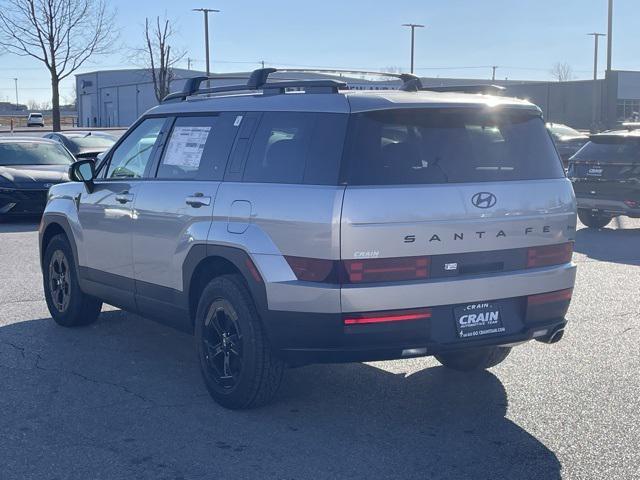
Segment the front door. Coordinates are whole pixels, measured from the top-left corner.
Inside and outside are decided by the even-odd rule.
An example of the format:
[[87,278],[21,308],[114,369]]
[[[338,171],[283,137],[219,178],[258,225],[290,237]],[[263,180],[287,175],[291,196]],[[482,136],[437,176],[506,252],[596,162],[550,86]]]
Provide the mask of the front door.
[[97,180],[92,193],[84,192],[80,196],[78,214],[82,235],[78,243],[79,261],[83,276],[92,281],[111,287],[119,289],[132,300],[134,279],[132,248],[133,202],[156,150],[157,142],[166,119],[153,118],[145,120],[132,130],[110,155]]

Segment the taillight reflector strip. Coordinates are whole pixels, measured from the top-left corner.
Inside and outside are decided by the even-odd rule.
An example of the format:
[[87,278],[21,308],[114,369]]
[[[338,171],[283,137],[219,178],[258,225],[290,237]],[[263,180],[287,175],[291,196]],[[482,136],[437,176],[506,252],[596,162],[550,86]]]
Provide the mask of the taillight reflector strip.
[[528,306],[534,306],[548,304],[553,303],[571,301],[573,289],[566,289],[564,290],[556,291],[547,293],[528,296]]
[[345,260],[342,262],[344,270],[344,283],[360,283],[375,282],[416,280],[427,279],[429,275],[430,258],[425,256],[418,257],[407,257],[357,260]]
[[344,325],[350,325],[371,324],[409,321],[426,319],[431,318],[432,314],[430,309],[421,309],[419,310],[385,312],[375,312],[364,314],[347,314],[344,319]]
[[529,248],[527,254],[527,268],[532,268],[556,265],[567,263],[571,261],[573,250],[573,242],[568,242],[562,244],[534,247]]

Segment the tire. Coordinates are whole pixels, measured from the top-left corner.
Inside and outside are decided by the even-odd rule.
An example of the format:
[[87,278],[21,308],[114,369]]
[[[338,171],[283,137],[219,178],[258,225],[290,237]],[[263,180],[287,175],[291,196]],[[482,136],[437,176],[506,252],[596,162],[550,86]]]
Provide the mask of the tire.
[[255,305],[242,277],[238,275],[225,275],[214,279],[205,287],[199,301],[195,321],[195,334],[196,348],[202,375],[206,386],[213,399],[222,406],[229,409],[245,409],[258,407],[269,403],[277,393],[283,378],[285,364],[274,355],[256,309]]
[[43,280],[46,303],[53,319],[57,324],[66,327],[74,327],[88,325],[96,321],[100,313],[102,305],[101,301],[82,292],[79,286],[76,268],[71,248],[66,237],[60,234],[53,237],[47,246],[45,251],[43,267]]
[[445,353],[435,355],[435,358],[444,366],[451,369],[465,372],[482,370],[490,368],[499,364],[509,355],[512,347],[485,347]]
[[608,225],[613,217],[608,215],[600,214],[595,214],[589,210],[585,209],[578,209],[578,216],[581,222],[586,226],[590,228],[600,229]]

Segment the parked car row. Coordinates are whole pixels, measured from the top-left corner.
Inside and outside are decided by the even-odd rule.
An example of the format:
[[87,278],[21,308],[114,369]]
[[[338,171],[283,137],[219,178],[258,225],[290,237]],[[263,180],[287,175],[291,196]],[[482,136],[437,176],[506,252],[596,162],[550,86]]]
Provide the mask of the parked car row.
[[47,198],[47,191],[52,186],[69,180],[68,171],[71,164],[77,159],[90,159],[95,161],[99,154],[109,149],[116,142],[116,137],[102,132],[59,132],[45,135],[45,138],[29,137],[0,137],[0,221],[6,218],[41,214],[44,210]]

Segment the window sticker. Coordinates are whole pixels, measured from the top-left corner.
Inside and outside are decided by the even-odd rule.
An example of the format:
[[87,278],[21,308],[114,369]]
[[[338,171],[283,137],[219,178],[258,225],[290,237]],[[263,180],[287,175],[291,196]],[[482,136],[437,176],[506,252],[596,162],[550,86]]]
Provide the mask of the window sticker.
[[211,127],[177,127],[173,130],[165,156],[162,164],[195,169],[199,167],[204,148],[210,132]]
[[237,116],[234,122],[234,127],[238,127],[241,123],[243,119],[243,116],[239,115],[240,116]]

